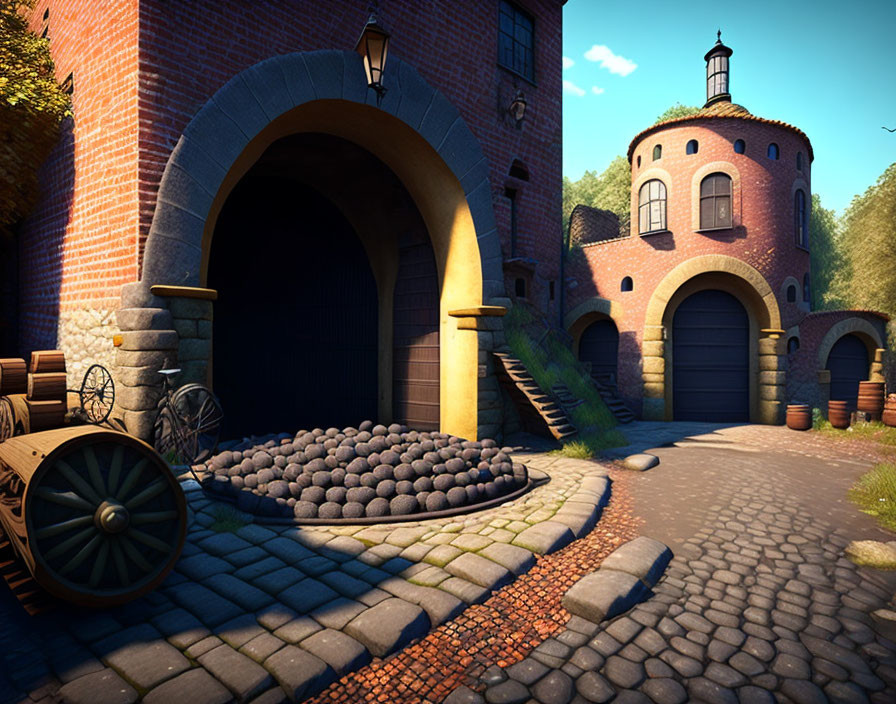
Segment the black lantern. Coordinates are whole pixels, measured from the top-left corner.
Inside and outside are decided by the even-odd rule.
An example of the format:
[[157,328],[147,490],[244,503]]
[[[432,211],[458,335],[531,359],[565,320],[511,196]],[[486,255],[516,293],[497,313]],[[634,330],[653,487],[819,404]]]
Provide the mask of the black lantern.
[[710,51],[706,53],[704,58],[707,63],[707,100],[704,107],[720,101],[730,102],[731,98],[729,90],[729,59],[733,52],[731,48],[727,47],[720,40],[720,29],[717,34],[717,41]]
[[382,85],[382,78],[385,67],[390,36],[389,32],[379,23],[376,14],[376,8],[374,8],[356,45],[355,49],[363,58],[368,85],[376,91],[379,99],[386,92],[386,88]]
[[517,90],[517,91],[508,109],[509,112],[516,122],[517,126],[520,125],[525,115],[527,104],[522,90]]

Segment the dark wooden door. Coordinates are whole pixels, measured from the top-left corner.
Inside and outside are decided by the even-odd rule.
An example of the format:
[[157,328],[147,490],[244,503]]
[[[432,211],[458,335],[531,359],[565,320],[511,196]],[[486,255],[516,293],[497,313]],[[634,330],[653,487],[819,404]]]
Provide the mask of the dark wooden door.
[[826,368],[831,372],[830,395],[831,400],[847,400],[851,411],[856,409],[859,382],[868,379],[870,369],[868,351],[864,343],[857,336],[849,334],[842,337],[833,345],[829,354]]
[[213,320],[213,384],[225,414],[224,438],[275,432],[295,432],[301,428],[356,425],[366,419],[377,419],[377,360],[378,316],[377,289],[364,247],[339,209],[313,189],[266,175],[250,172],[228,198],[217,223],[210,256],[209,285],[219,291]]
[[749,420],[749,319],[744,306],[731,294],[717,290],[704,290],[689,296],[676,310],[673,320],[672,342],[673,362],[673,418],[677,421],[688,420],[730,422]]
[[398,241],[398,269],[393,302],[394,327],[393,350],[393,416],[396,421],[418,430],[438,430],[440,417],[439,402],[440,387],[439,344],[439,295],[438,274],[431,244],[426,230],[421,227],[408,230]]
[[579,343],[579,357],[582,362],[591,362],[591,376],[605,385],[612,387],[616,386],[619,334],[616,326],[612,320],[604,319],[590,324],[582,333]]

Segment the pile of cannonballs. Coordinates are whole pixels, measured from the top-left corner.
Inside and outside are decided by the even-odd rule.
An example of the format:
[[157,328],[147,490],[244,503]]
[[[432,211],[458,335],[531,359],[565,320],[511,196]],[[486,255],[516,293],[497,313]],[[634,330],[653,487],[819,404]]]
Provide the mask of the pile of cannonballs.
[[499,448],[494,440],[468,441],[442,433],[409,431],[407,426],[395,424],[385,427],[365,420],[358,428],[301,430],[294,438],[285,434],[241,450],[226,450],[208,460],[206,486],[211,491],[236,498],[239,509],[264,516],[303,519],[355,519],[366,517],[407,516],[475,505],[510,493],[528,484],[527,467],[510,461],[509,448]]

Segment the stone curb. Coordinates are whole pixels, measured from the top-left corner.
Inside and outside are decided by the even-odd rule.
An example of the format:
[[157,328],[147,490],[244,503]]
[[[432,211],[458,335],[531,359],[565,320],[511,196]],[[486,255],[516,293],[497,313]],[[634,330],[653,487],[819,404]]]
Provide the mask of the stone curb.
[[598,570],[584,577],[571,587],[561,601],[562,605],[572,614],[596,623],[615,617],[627,611],[650,596],[652,587],[658,582],[672,558],[671,550],[661,542],[642,536],[619,547],[605,559]]
[[624,468],[635,471],[646,471],[660,464],[659,458],[654,455],[646,453],[639,453],[625,457],[622,461]]

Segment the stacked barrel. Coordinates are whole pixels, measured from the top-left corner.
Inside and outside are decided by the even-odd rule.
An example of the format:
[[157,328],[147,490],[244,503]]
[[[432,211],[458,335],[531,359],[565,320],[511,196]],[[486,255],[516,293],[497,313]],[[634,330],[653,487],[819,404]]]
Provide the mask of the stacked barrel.
[[56,428],[63,426],[67,408],[67,396],[64,352],[57,350],[33,351],[29,367],[22,358],[10,358],[0,359],[0,440],[16,435]]

